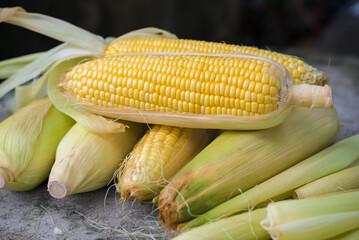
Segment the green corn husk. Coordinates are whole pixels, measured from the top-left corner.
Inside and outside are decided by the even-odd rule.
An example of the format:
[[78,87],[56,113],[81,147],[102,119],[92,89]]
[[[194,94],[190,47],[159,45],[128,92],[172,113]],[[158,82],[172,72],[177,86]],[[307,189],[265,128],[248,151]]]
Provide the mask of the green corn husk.
[[266,209],[258,209],[249,213],[245,213],[227,218],[195,228],[187,232],[182,233],[172,240],[214,240],[229,239],[252,240],[263,240],[270,239],[269,234],[260,226],[260,222],[266,217]]
[[358,240],[359,238],[359,228],[357,229],[355,229],[342,234],[329,239],[327,240]]
[[[359,165],[331,174],[325,177],[319,179],[313,182],[309,183],[302,187],[294,191],[293,197],[298,199],[311,197],[316,195],[320,195],[324,194],[331,193],[359,188]],[[359,152],[355,149],[350,153],[353,154]],[[345,157],[339,157],[340,161],[343,161]]]
[[217,138],[180,171],[174,179],[160,194],[159,203],[160,218],[168,228],[173,228],[179,223],[186,221],[222,203],[244,191],[270,178],[321,150],[329,144],[336,135],[339,127],[337,115],[335,109],[313,109],[297,108],[289,118],[282,124],[271,129],[255,131],[226,131]]
[[138,140],[144,133],[147,125],[129,122],[122,122],[129,127],[125,132],[114,134],[98,134],[90,132],[78,124],[74,125],[61,141],[57,149],[56,160],[51,170],[48,185],[48,190],[51,195],[56,198],[63,198],[72,194],[90,191],[104,187],[110,182],[114,175],[114,173]]
[[267,218],[261,222],[262,227],[266,229],[274,240],[314,240],[327,239],[358,228],[359,226],[359,192],[354,192],[350,193],[344,193],[331,196],[297,200],[290,200],[279,202],[269,204],[267,208]]
[[345,168],[351,165],[359,162],[359,151],[355,151],[359,145],[359,135],[357,135],[344,140],[343,140],[303,161],[266,181],[233,198],[210,210],[204,214],[181,226],[183,230],[201,225],[209,221],[225,217],[244,211],[246,211],[266,202],[266,201],[276,199],[276,200],[288,198],[292,195],[292,191],[297,188],[312,181]]
[[33,189],[44,181],[48,176],[55,159],[56,149],[60,141],[67,132],[75,123],[70,117],[60,112],[53,106],[48,98],[43,98],[21,109],[5,120],[0,125],[0,188],[18,191],[25,191]]
[[14,58],[1,61],[0,62],[0,79],[7,78],[16,73],[22,68],[39,57],[44,53],[40,52],[39,53],[35,53],[26,55],[19,57]]

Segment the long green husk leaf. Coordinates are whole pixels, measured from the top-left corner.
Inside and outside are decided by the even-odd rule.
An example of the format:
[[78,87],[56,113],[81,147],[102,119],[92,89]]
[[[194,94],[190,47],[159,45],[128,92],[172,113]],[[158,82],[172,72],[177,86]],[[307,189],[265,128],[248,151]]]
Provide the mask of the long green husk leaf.
[[203,213],[235,196],[268,179],[323,149],[333,140],[338,130],[338,119],[335,109],[315,109],[297,108],[281,125],[266,130],[252,131],[225,131],[190,162],[184,168],[165,189],[161,193],[159,199],[160,216],[167,226],[171,228],[182,222],[187,221],[196,216]]
[[260,222],[266,217],[266,209],[257,209],[257,210],[247,213],[237,215],[211,223],[195,228],[187,232],[181,234],[174,238],[174,240],[185,240],[189,239],[194,240],[213,240],[230,239],[253,240],[263,240],[270,239],[269,234],[260,226]]
[[357,228],[359,227],[359,192],[351,192],[324,197],[296,200],[290,200],[279,202],[269,204],[267,208],[267,217],[261,224],[271,235],[272,239],[289,239],[293,240],[300,239],[326,239]]
[[204,214],[183,225],[183,229],[191,228],[205,223],[212,220],[229,216],[253,208],[257,205],[274,198],[279,199],[278,196],[282,198],[287,198],[292,195],[292,191],[298,187],[317,179],[345,168],[351,165],[359,162],[359,151],[355,151],[359,145],[359,135],[356,135],[347,139],[343,140],[303,161],[281,173],[260,184],[212,209]]
[[358,240],[359,238],[359,228],[357,229],[356,229],[346,232],[342,234],[329,239],[327,240]]
[[1,61],[0,62],[0,79],[2,79],[7,78],[16,73],[25,66],[39,57],[43,54],[45,54],[42,52],[38,52],[40,53],[35,53],[26,55],[19,57],[14,58]]
[[[300,198],[298,199],[319,195],[335,192],[348,190],[352,189],[359,188],[359,166],[355,166],[350,168],[337,172],[322,178],[308,184],[296,190],[293,194],[294,198]],[[355,148],[350,154],[354,154],[358,152]],[[341,157],[339,161],[344,161],[346,157]]]

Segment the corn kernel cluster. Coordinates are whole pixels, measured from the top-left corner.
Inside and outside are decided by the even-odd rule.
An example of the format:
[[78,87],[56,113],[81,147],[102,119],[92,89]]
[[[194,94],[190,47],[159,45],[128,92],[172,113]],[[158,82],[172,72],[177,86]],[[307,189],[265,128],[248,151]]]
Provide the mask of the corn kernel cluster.
[[248,116],[267,113],[277,109],[278,93],[281,87],[281,83],[270,63],[258,59],[215,56],[175,55],[128,55],[126,56],[116,56],[93,60],[74,67],[65,77],[65,86],[77,96],[77,100],[108,107],[129,107],[164,112],[184,112],[206,114],[231,115],[238,116]]
[[241,46],[229,44],[194,40],[180,39],[162,39],[151,38],[147,39],[129,39],[114,41],[106,50],[105,55],[110,56],[125,53],[148,52],[186,52],[209,53],[244,53],[257,55],[269,58],[285,66],[294,79],[296,84],[304,83],[322,85],[327,81],[327,77],[320,71],[304,62],[296,57],[261,49],[254,47]]

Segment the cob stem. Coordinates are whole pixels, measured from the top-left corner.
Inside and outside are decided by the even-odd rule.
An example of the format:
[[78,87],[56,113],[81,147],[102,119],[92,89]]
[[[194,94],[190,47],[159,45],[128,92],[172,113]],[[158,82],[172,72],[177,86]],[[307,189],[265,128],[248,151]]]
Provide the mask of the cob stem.
[[50,182],[49,182],[48,186],[48,190],[51,196],[59,199],[67,197],[69,194],[70,196],[70,191],[68,185],[67,185],[61,181],[55,180]]
[[332,96],[331,88],[327,85],[323,86],[312,85],[306,84],[297,84],[299,85],[294,85],[290,87],[290,89],[292,100],[294,105],[305,107],[314,108],[331,108],[333,107]]
[[6,184],[7,186],[8,182],[13,181],[11,180],[15,177],[13,177],[13,174],[10,169],[2,167],[0,167],[0,189],[6,189]]

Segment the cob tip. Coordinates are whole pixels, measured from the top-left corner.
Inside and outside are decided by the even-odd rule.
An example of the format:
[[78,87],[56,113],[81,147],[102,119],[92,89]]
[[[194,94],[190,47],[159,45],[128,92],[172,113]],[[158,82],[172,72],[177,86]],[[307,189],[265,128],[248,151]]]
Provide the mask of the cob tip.
[[51,196],[58,199],[64,198],[71,194],[68,186],[64,183],[61,181],[57,180],[53,180],[48,183],[48,190]]
[[0,167],[0,189],[6,189],[6,186],[12,179],[13,174],[10,169],[2,167]]

